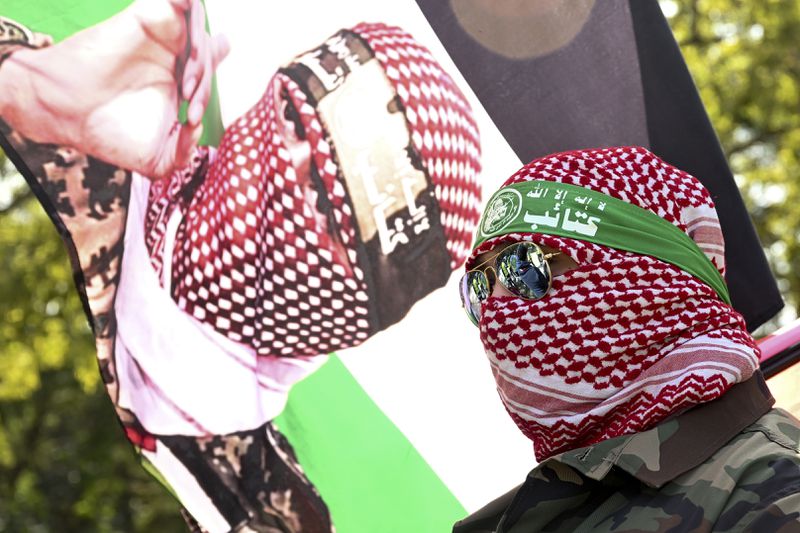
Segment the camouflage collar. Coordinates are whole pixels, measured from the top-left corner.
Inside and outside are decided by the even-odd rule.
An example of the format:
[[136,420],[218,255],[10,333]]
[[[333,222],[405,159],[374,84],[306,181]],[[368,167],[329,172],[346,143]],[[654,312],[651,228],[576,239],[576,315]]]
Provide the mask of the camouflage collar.
[[767,412],[774,402],[761,373],[757,372],[752,378],[731,388],[719,399],[696,407],[647,431],[607,440],[592,446],[569,451],[555,456],[548,460],[565,463],[591,479],[602,480],[615,465],[649,486],[659,488],[666,483],[703,462],[728,441]]

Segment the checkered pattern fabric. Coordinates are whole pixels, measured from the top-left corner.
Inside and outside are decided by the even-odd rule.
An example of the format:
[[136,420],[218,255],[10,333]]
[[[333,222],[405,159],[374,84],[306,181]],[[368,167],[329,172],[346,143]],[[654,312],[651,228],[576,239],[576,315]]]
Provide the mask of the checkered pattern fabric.
[[208,160],[215,149],[206,147],[199,147],[192,155],[192,160],[188,166],[178,171],[168,180],[153,181],[150,186],[148,208],[145,215],[145,242],[150,254],[151,262],[160,279],[163,271],[163,258],[167,233],[167,223],[174,207],[180,207],[183,211],[188,204],[189,197],[183,192],[191,190],[193,183],[202,180],[208,167]]
[[477,179],[480,171],[480,148],[478,128],[470,108],[463,95],[454,82],[429,51],[400,29],[379,24],[360,24],[353,30],[367,40],[404,105],[406,117],[414,147],[420,155],[436,187],[436,196],[440,206],[452,269],[460,268],[469,253],[475,225],[480,214],[481,190]]
[[[493,370],[502,401],[516,424],[533,442],[539,461],[556,453],[648,428],[676,412],[719,397],[731,386],[750,377],[758,366],[758,350],[738,313],[719,299],[714,290],[693,276],[661,260],[582,241],[533,233],[500,235],[479,246],[472,257],[508,240],[529,240],[564,251],[580,266],[554,279],[550,293],[538,302],[512,297],[491,297],[484,303],[480,323],[481,338]],[[724,273],[724,248],[721,229],[709,194],[695,178],[665,163],[645,149],[628,147],[560,153],[531,162],[510,178],[505,184],[531,180],[548,180],[590,188],[652,211],[690,235],[720,271]]]
[[[369,288],[358,262],[359,238],[353,210],[338,163],[335,147],[317,111],[302,88],[285,74],[276,73],[260,102],[227,129],[216,154],[200,151],[192,167],[176,174],[170,182],[151,188],[147,218],[148,244],[154,268],[160,271],[163,260],[172,260],[171,291],[180,307],[235,341],[252,345],[260,355],[308,356],[357,345],[374,332],[369,312]],[[464,261],[478,216],[480,156],[478,130],[464,96],[427,50],[401,29],[378,24],[361,24],[352,30],[367,41],[401,101],[412,141],[434,183],[453,269]],[[175,208],[183,213],[172,258],[162,258],[166,222]],[[280,101],[290,102],[300,124],[287,133]],[[309,151],[306,161],[298,161],[286,134],[299,137]],[[309,167],[312,162],[325,191],[321,196],[310,183]]]

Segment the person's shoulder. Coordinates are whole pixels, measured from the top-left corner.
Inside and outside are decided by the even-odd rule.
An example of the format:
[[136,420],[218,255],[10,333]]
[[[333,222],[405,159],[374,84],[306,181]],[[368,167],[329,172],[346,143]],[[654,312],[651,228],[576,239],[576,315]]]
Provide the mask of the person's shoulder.
[[763,469],[784,469],[788,468],[800,478],[800,421],[783,409],[773,408],[742,430],[733,438],[722,446],[706,461],[694,470],[701,472],[705,470],[712,472],[715,477],[720,475],[719,471],[723,471],[729,477],[737,481],[737,486],[757,481],[753,477],[757,471],[763,472],[757,476],[764,482]]
[[747,433],[760,432],[770,441],[783,447],[788,450],[792,451],[796,454],[800,453],[800,421],[790,413],[780,408],[773,408],[742,432]]
[[[681,417],[659,427],[659,433],[651,436],[653,450],[657,450],[656,441],[660,444],[661,454],[636,455],[641,462],[661,466],[652,472],[646,468],[632,469],[644,484],[670,476],[675,464],[689,465],[689,456],[706,456],[705,460],[671,479],[663,486],[643,488],[642,498],[653,495],[645,504],[630,508],[625,517],[624,527],[640,526],[657,508],[676,523],[687,524],[698,520],[714,531],[800,531],[800,422],[790,414],[780,409],[771,409],[733,435],[720,435],[722,442],[703,438],[692,439],[681,426]],[[680,446],[669,445],[672,438],[679,441]]]
[[695,482],[706,487],[706,496],[712,496],[715,492],[726,503],[715,525],[721,531],[777,531],[787,527],[786,531],[800,531],[800,421],[782,409],[771,409],[720,449],[705,463],[697,468],[692,477]]
[[725,450],[740,450],[747,455],[748,463],[756,462],[770,464],[780,461],[796,464],[800,464],[800,421],[791,414],[781,408],[773,408],[739,433],[734,439],[723,447],[721,453],[714,455],[721,455],[720,459],[726,456]]
[[[728,472],[742,471],[738,483],[741,488],[757,484],[762,488],[758,491],[762,499],[770,494],[780,494],[785,495],[791,491],[800,492],[800,421],[783,409],[776,408],[771,410],[745,429],[741,433],[728,447],[739,453],[732,453],[725,468]],[[741,460],[735,460],[741,454]]]

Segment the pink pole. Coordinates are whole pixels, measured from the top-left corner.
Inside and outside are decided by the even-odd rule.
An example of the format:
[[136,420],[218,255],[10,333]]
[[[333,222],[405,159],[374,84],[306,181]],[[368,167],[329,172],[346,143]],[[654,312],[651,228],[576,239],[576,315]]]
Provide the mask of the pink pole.
[[800,318],[769,335],[756,341],[762,352],[760,360],[762,362],[796,345],[800,344]]

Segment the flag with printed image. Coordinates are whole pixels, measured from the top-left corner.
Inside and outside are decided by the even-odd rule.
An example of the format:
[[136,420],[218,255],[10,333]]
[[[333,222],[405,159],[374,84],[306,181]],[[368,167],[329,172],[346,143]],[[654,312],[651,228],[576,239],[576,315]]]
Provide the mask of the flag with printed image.
[[[300,1],[275,7],[205,1],[205,18],[198,23],[198,3],[165,11],[170,2],[11,0],[0,7],[2,42],[32,48],[37,34],[51,37],[51,53],[67,40],[95,38],[85,28],[122,27],[131,19],[181,29],[188,39],[203,26],[228,38],[231,52],[218,68],[204,119],[204,134],[187,164],[159,181],[106,160],[111,152],[84,153],[77,147],[26,139],[24,119],[0,116],[3,147],[36,194],[65,240],[95,335],[101,372],[125,432],[150,470],[178,500],[191,527],[216,533],[243,527],[282,531],[440,531],[520,483],[534,463],[532,449],[503,411],[475,329],[460,308],[456,286],[484,200],[523,162],[551,152],[595,146],[641,145],[702,180],[715,197],[724,232],[738,236],[726,246],[730,295],[752,330],[776,313],[783,304],[702,104],[656,1],[511,2],[406,0],[392,3]],[[149,35],[132,33],[130,46]],[[179,53],[174,66],[177,79],[182,63]]]

